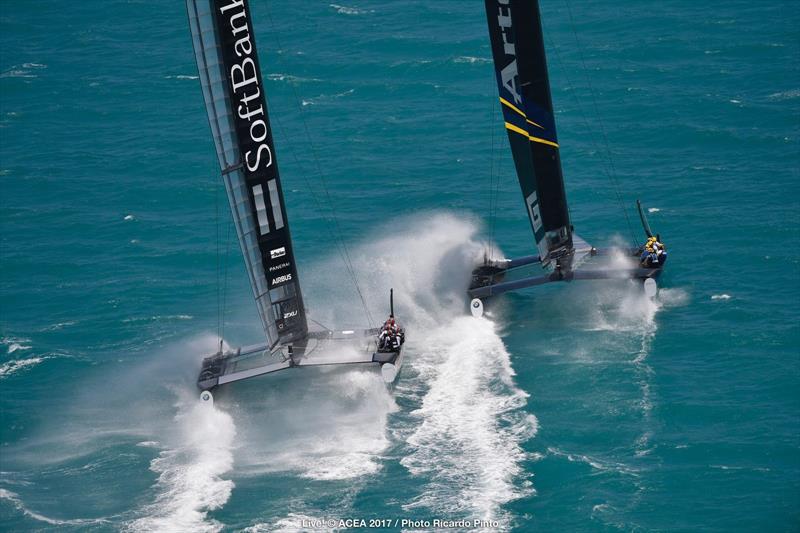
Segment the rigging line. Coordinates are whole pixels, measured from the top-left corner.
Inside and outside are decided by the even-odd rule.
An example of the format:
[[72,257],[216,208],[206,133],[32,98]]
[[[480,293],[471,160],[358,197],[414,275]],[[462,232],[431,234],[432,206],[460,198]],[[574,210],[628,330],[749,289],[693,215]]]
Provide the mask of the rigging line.
[[[342,235],[341,228],[336,213],[327,185],[327,181],[320,164],[311,138],[310,133],[300,101],[294,84],[292,80],[288,80],[294,97],[310,148],[317,172],[320,177],[324,192],[327,199],[338,238],[344,255],[343,259],[352,279],[354,285],[361,300],[370,328],[374,322],[360,287],[358,281],[346,244],[341,236]],[[275,29],[275,25],[269,7],[268,2],[265,2],[266,11],[279,49],[283,50],[278,33]]]
[[226,241],[225,251],[223,273],[222,307],[221,330],[220,338],[224,339],[225,323],[226,319],[228,284],[228,269],[230,258],[229,260],[231,241],[231,228],[233,224],[232,218],[228,218],[228,220],[225,243]]
[[[564,74],[563,74],[572,90],[570,92],[586,128],[590,135],[590,142],[595,152],[600,153],[601,151],[597,144],[595,139],[591,134],[591,128],[586,113],[581,104],[579,99],[575,93],[575,86],[568,74],[568,70],[561,59],[559,51],[551,39],[547,38],[548,46],[554,53],[556,60]],[[606,164],[603,160],[602,168],[603,172],[610,181],[614,187],[614,193],[625,217],[628,228],[632,236],[635,245],[635,237],[630,220],[624,206],[624,202],[620,193],[618,184],[611,174]]]
[[217,335],[220,341],[222,339],[220,311],[220,230],[219,225],[220,221],[219,194],[219,190],[216,179],[214,179],[212,188],[214,200],[215,218],[215,224],[216,256],[215,261],[216,265],[216,294],[217,316]]
[[[318,212],[321,213],[326,222],[331,222],[330,216],[326,215],[324,207],[318,196],[315,192],[308,178],[308,174],[291,144],[286,142],[287,152],[288,152],[299,169],[304,183],[311,195]],[[325,224],[325,228],[334,244],[338,253],[344,264],[350,276],[354,275],[343,254],[340,243],[329,224]],[[277,114],[272,117],[277,125],[282,137],[288,140],[287,131],[278,115]],[[309,317],[308,319],[320,325],[318,322]],[[372,318],[368,315],[370,322],[370,327],[372,324]]]
[[[495,222],[499,211],[499,196],[501,181],[503,173],[503,159],[502,154],[506,153],[506,144],[508,141],[508,135],[502,135],[500,139],[499,154],[501,154],[497,162],[497,172],[495,182],[494,200],[495,206]],[[494,240],[494,226],[492,232],[492,237]],[[498,106],[498,102],[496,99],[494,106]]]
[[570,26],[576,43],[580,58],[584,76],[589,87],[595,113],[602,135],[611,171],[610,176],[612,179],[628,226],[633,238],[633,244],[636,245],[636,238],[623,200],[619,188],[617,174],[604,125],[600,115],[595,91],[587,69],[582,47],[576,30],[571,8],[568,0],[563,0],[567,10],[570,22]]
[[[358,285],[355,272],[346,249],[343,244],[343,239],[337,237],[336,233],[329,227],[327,225],[328,232],[337,248],[337,251],[340,255],[347,271],[354,283],[361,299],[366,314],[371,326],[373,321],[365,301]],[[314,192],[314,190],[310,183],[306,172],[302,170],[303,179],[317,206],[320,213],[325,213],[322,203]],[[285,130],[281,121],[276,115],[275,117],[282,134],[285,138],[289,139],[285,134]],[[296,154],[289,144],[291,155],[300,168],[303,169]],[[338,224],[334,216],[329,217],[325,216],[326,220],[332,220],[338,229]],[[302,108],[299,104],[298,98],[295,91],[295,101],[302,113]],[[310,135],[306,126],[306,135],[311,146]],[[314,153],[314,157],[318,167],[319,165],[318,160]],[[278,40],[278,44],[279,49],[283,49]],[[279,60],[285,68],[282,61],[279,57]],[[321,170],[318,168],[318,171],[321,175]],[[270,21],[272,21],[269,11]],[[294,93],[294,86],[292,86],[293,91]],[[333,211],[331,215],[335,215]],[[276,41],[278,39],[276,35]]]
[[490,229],[489,258],[491,261],[494,257],[494,233],[495,213],[493,209],[494,173],[494,158],[495,126],[493,117],[495,109],[494,100],[491,96],[493,93],[493,76],[489,76],[489,99],[490,103],[489,110],[489,122],[491,134],[490,155],[489,190],[489,219]]
[[[325,214],[325,209],[309,180],[305,167],[298,156],[292,144],[288,142],[289,137],[281,119],[276,113],[273,118],[279,129],[281,136],[287,140],[286,146],[288,152],[297,166],[300,170],[300,174],[307,189],[310,193],[319,213],[323,216],[324,220],[329,223],[331,220],[331,216]],[[351,277],[355,275],[348,264],[341,249],[341,245],[330,225],[326,223],[325,228],[332,241],[336,247],[337,252],[342,260],[348,273]],[[269,103],[269,96],[265,94],[268,105]],[[309,317],[309,320],[313,321],[319,325],[320,324]],[[372,321],[372,317],[368,315],[369,320]]]

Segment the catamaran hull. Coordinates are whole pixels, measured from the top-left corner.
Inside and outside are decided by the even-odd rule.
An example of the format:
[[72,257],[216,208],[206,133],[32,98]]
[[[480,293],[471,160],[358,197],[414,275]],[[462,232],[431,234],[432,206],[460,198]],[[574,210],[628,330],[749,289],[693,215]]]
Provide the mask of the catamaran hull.
[[[557,282],[569,282],[577,280],[595,280],[638,279],[644,281],[648,279],[658,279],[663,269],[664,263],[657,266],[643,267],[638,262],[639,249],[632,249],[630,256],[630,266],[621,268],[615,267],[589,268],[582,266],[566,272],[556,271],[540,276],[526,277],[514,280],[506,281],[508,271],[521,266],[537,262],[526,257],[524,261],[516,260],[509,260],[502,262],[496,262],[489,266],[483,265],[473,270],[473,281],[468,291],[468,295],[472,298],[470,309],[473,315],[480,316],[483,311],[483,301],[488,298],[511,291]],[[590,256],[609,255],[611,250],[604,250],[592,249]],[[490,275],[488,268],[496,272]],[[480,305],[476,305],[475,299],[479,301]]]
[[286,351],[270,352],[268,346],[263,344],[244,347],[206,357],[197,381],[198,388],[204,391],[210,391],[219,386],[296,367],[362,365],[380,369],[383,380],[389,383],[394,382],[401,370],[403,359],[403,344],[395,351],[378,351],[376,339],[377,328],[358,331],[348,330],[339,332],[329,331],[312,332],[304,345],[296,344]]
[[382,377],[385,383],[389,384],[394,383],[402,367],[404,357],[402,344],[398,350],[390,352],[380,352],[376,351],[373,355],[373,361],[380,365]]

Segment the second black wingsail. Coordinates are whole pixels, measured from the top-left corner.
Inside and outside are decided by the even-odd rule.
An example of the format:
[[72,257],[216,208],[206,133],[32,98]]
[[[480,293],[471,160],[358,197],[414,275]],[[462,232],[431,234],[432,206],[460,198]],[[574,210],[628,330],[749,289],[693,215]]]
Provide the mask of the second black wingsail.
[[501,106],[519,181],[542,264],[570,256],[573,250],[573,241],[560,160],[538,3],[524,0],[486,0],[485,4]]

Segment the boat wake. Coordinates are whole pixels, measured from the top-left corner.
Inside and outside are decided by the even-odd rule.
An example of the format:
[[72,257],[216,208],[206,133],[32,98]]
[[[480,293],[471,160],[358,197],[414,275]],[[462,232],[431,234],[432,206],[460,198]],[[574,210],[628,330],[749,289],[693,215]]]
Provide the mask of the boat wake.
[[[618,525],[619,517],[637,507],[650,489],[641,473],[650,466],[647,458],[653,451],[652,437],[657,428],[651,413],[658,402],[657,392],[654,388],[655,372],[650,360],[658,328],[657,315],[665,309],[683,305],[688,301],[688,292],[679,288],[660,290],[656,298],[650,299],[642,291],[641,282],[620,281],[601,284],[564,286],[559,295],[566,301],[559,313],[568,318],[568,330],[582,324],[585,334],[572,340],[560,338],[568,350],[561,354],[572,367],[569,372],[571,381],[592,383],[595,400],[585,400],[579,411],[597,424],[612,424],[616,426],[617,445],[600,449],[573,443],[568,451],[555,446],[547,448],[547,456],[553,459],[586,464],[596,471],[615,476],[620,484],[630,488],[625,500],[614,498],[594,507],[591,517],[607,525]],[[559,333],[561,337],[572,336],[568,333]]]
[[178,391],[179,398],[176,404],[178,411],[174,418],[174,433],[167,435],[168,444],[151,463],[151,470],[158,474],[155,501],[141,510],[144,516],[129,523],[127,529],[134,531],[219,531],[223,526],[218,521],[207,518],[208,512],[221,508],[228,500],[235,485],[232,481],[223,477],[233,469],[233,447],[236,429],[231,415],[210,405],[200,403],[195,392]]
[[[467,315],[465,294],[472,266],[482,253],[485,245],[475,239],[476,228],[472,223],[448,214],[433,213],[413,220],[393,222],[393,228],[402,227],[406,231],[380,231],[364,246],[353,251],[354,264],[369,266],[358,272],[360,282],[369,302],[385,303],[389,286],[394,288],[396,314],[408,327],[407,362],[395,391],[398,402],[415,406],[412,412],[398,413],[389,432],[394,442],[407,444],[399,447],[400,462],[411,475],[423,481],[423,490],[404,509],[425,509],[443,514],[508,522],[501,505],[532,492],[531,482],[524,473],[523,462],[528,458],[521,445],[536,434],[537,420],[524,410],[528,395],[514,385],[514,373],[497,324],[485,318],[477,320]],[[324,306],[311,304],[312,308],[337,309],[335,302],[347,302],[350,309],[359,308],[359,302],[343,293],[334,295],[327,291],[329,301]],[[313,280],[328,287],[338,285],[329,278],[333,265],[325,264],[314,272]],[[383,317],[387,310],[385,305],[368,310],[373,317]],[[326,294],[320,290],[311,294]]]
[[533,489],[522,464],[529,458],[521,445],[537,433],[537,419],[524,411],[528,395],[514,385],[509,356],[497,331],[497,325],[485,318],[460,317],[426,335],[427,348],[418,354],[413,364],[426,391],[421,399],[421,406],[410,414],[416,423],[407,439],[407,455],[400,461],[412,474],[426,479],[423,492],[403,508],[407,510],[424,508],[449,517],[457,516],[496,521],[506,525],[510,519],[502,509],[503,504],[531,493]]
[[[388,310],[388,287],[395,287],[395,312],[409,329],[405,367],[394,392],[388,391],[379,373],[362,367],[312,367],[299,369],[217,390],[214,406],[201,405],[194,383],[200,355],[215,351],[217,340],[208,334],[166,347],[111,377],[101,372],[88,380],[80,395],[56,417],[60,420],[38,445],[43,450],[58,433],[60,455],[47,459],[54,464],[80,463],[119,449],[147,465],[156,477],[135,508],[107,518],[125,530],[165,530],[217,531],[226,527],[219,513],[235,494],[235,485],[241,484],[243,493],[263,483],[279,495],[259,519],[268,530],[287,527],[297,517],[333,513],[345,517],[353,510],[359,493],[393,461],[419,480],[418,493],[396,503],[409,510],[422,508],[466,517],[505,520],[502,504],[533,491],[523,464],[527,457],[521,445],[536,433],[536,419],[524,410],[528,395],[514,385],[514,371],[495,322],[467,317],[464,293],[472,260],[481,254],[482,244],[474,240],[475,226],[452,215],[433,214],[422,224],[399,224],[407,230],[386,240],[376,237],[350,251],[372,319],[381,321]],[[342,277],[339,257],[321,261],[306,272],[308,305],[315,320],[344,327],[364,325],[360,299]],[[315,499],[303,497],[309,482],[315,485]],[[85,420],[93,420],[89,432]]]

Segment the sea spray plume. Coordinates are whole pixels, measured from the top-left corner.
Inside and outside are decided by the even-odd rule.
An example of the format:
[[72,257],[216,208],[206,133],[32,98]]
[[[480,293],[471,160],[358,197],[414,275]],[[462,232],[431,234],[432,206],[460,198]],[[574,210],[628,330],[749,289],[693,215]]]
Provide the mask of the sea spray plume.
[[[413,215],[381,227],[352,253],[362,287],[376,317],[388,312],[388,288],[395,289],[395,314],[409,330],[405,368],[394,394],[405,403],[421,406],[410,415],[401,413],[397,426],[388,429],[396,442],[408,441],[401,462],[413,475],[429,480],[407,509],[421,507],[441,512],[507,520],[501,505],[531,492],[530,481],[524,476],[522,462],[527,458],[521,444],[536,433],[536,419],[524,411],[527,395],[515,386],[509,356],[498,334],[498,325],[486,319],[476,320],[466,315],[466,293],[472,269],[482,256],[484,244],[475,238],[478,227],[473,221],[444,211]],[[319,309],[330,309],[325,319],[339,324],[344,316],[351,319],[359,304],[341,283],[333,258],[312,269],[311,279],[314,286],[307,299],[315,318]]]
[[[474,239],[478,226],[471,221],[446,212],[422,212],[378,227],[366,240],[350,252],[371,313],[375,316],[382,316],[388,313],[388,290],[393,287],[395,296],[395,310],[402,323],[409,326],[433,326],[443,319],[463,314],[465,307],[464,300],[472,269],[482,255],[483,244]],[[312,317],[325,324],[339,324],[343,321],[363,324],[364,318],[356,311],[359,307],[356,296],[344,282],[336,258],[330,258],[311,268],[310,275],[304,276],[307,298]]]
[[127,356],[123,364],[102,367],[84,377],[82,384],[68,402],[58,402],[47,412],[39,429],[12,451],[16,459],[38,465],[54,465],[99,453],[108,447],[119,444],[120,439],[134,443],[143,441],[162,442],[174,424],[176,390],[196,392],[195,382],[202,354],[212,353],[218,349],[218,338],[209,334],[202,334],[193,338],[165,346],[160,349]]
[[379,374],[372,369],[353,367],[310,367],[269,377],[268,385],[263,379],[244,382],[234,391],[237,402],[234,412],[239,430],[237,464],[248,476],[276,472],[294,472],[300,477],[317,480],[355,479],[380,471],[381,456],[390,444],[386,432],[388,416],[398,408]]
[[159,474],[156,488],[158,495],[155,501],[142,510],[145,516],[129,523],[127,528],[133,531],[219,531],[224,526],[217,521],[207,519],[207,512],[220,508],[227,502],[234,486],[233,482],[222,477],[233,468],[233,447],[236,431],[232,417],[214,406],[200,403],[195,395],[182,390],[176,406],[178,410],[174,420],[177,427],[177,442],[172,443],[151,462],[151,470]]

